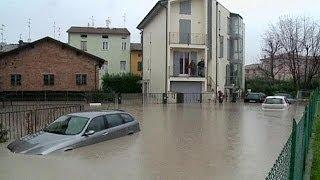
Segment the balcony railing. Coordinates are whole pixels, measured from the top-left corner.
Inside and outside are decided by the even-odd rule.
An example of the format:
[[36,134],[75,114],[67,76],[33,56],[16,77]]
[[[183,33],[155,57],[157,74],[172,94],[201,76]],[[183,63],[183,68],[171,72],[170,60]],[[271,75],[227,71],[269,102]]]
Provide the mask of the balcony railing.
[[170,44],[180,44],[197,45],[205,45],[206,43],[206,36],[205,34],[197,33],[186,33],[174,32],[170,32]]
[[188,68],[182,69],[184,70],[172,68],[171,71],[172,69],[170,76],[173,77],[189,78],[193,77],[191,78],[205,78],[205,72],[206,74],[205,68],[197,67],[191,67],[193,68]]

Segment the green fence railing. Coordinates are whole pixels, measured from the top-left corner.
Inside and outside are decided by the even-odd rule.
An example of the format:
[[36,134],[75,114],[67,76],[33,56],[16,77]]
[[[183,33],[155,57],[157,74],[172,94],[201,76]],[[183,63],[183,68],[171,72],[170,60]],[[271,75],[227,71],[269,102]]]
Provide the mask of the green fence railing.
[[268,175],[266,180],[303,180],[304,176],[307,155],[309,151],[309,146],[312,133],[313,132],[314,122],[319,113],[320,89],[318,88],[311,95],[309,104],[306,109],[300,121],[293,120],[292,133],[286,144]]

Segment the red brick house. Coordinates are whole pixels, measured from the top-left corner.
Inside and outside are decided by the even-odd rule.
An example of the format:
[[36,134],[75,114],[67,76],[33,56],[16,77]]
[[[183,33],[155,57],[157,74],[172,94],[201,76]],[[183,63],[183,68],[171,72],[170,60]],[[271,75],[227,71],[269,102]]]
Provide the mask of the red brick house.
[[69,45],[48,37],[21,46],[16,49],[0,54],[0,92],[29,92],[56,91],[54,92],[67,91],[77,92],[86,91],[93,91],[98,90],[99,84],[99,70],[105,61],[105,60],[80,50]]

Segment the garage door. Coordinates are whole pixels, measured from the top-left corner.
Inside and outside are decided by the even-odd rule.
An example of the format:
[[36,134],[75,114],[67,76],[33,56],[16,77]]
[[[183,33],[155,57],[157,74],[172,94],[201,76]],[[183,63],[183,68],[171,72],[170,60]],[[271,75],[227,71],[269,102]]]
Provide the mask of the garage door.
[[201,102],[202,95],[201,97],[202,89],[202,82],[171,82],[171,87],[170,85],[171,91],[172,92],[174,92],[183,94],[183,102],[186,103],[197,103]]

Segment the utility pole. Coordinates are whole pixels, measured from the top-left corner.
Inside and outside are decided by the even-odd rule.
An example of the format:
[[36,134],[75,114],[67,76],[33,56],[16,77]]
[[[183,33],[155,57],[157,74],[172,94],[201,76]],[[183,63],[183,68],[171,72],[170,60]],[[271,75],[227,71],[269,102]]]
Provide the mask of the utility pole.
[[30,44],[31,40],[31,20],[29,17],[28,22],[28,40],[27,40]]

